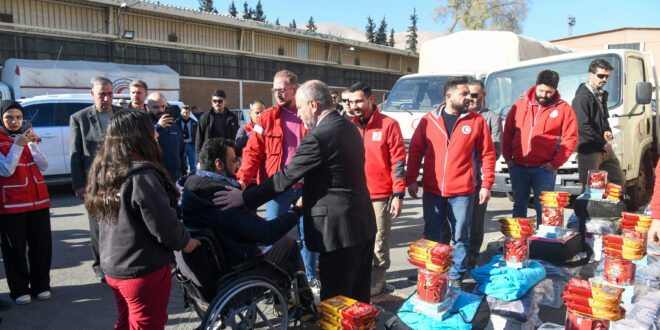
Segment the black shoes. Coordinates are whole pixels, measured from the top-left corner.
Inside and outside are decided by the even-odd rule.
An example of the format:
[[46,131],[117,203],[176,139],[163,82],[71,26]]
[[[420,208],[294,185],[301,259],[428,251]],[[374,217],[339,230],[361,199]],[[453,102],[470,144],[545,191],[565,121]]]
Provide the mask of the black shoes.
[[95,278],[101,283],[106,283],[105,276],[102,270],[95,270]]

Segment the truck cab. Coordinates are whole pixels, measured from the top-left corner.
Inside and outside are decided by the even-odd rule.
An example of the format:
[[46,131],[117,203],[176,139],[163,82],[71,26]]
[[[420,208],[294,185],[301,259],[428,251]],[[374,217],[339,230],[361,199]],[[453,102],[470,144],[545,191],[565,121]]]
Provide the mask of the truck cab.
[[[545,69],[553,70],[559,73],[560,79],[558,90],[563,100],[570,104],[579,85],[588,81],[588,68],[591,61],[600,58],[607,60],[614,68],[604,89],[609,93],[607,105],[610,117],[609,121],[614,137],[614,152],[619,159],[626,179],[625,187],[627,196],[624,200],[629,208],[634,209],[648,202],[653,188],[653,165],[658,156],[657,130],[657,115],[651,110],[650,95],[648,100],[640,99],[638,95],[650,92],[650,81],[655,77],[646,77],[650,65],[644,53],[633,50],[603,50],[601,51],[587,51],[553,56],[522,62],[509,68],[492,72],[486,77],[486,107],[505,118],[512,106],[526,90],[534,85],[537,73]],[[573,196],[581,193],[582,188],[578,178],[577,162],[575,152],[566,163],[558,169],[555,190],[570,192]],[[501,158],[496,165],[496,178],[493,190],[512,193],[507,164]],[[656,97],[658,92],[657,83],[654,81]]]

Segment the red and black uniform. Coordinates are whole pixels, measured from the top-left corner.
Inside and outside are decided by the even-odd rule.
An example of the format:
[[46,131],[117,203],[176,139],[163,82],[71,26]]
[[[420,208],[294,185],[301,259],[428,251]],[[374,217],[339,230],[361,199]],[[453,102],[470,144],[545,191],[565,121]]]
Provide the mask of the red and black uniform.
[[[284,124],[280,113],[282,110],[279,105],[275,105],[260,114],[257,125],[255,125],[243,151],[241,168],[236,175],[238,180],[247,184],[251,183],[253,178],[257,177],[257,184],[259,184],[267,178],[280,171],[282,163],[284,131]],[[309,131],[301,124],[301,138]],[[266,175],[257,175],[259,170],[263,166],[265,166]]]
[[[482,175],[481,187],[491,189],[494,182],[495,152],[488,125],[482,116],[472,111],[463,114],[457,119],[450,137],[447,133],[444,121],[438,110],[429,112],[422,117],[414,133],[410,143],[409,150],[407,178],[409,182],[416,182],[423,157],[424,159],[422,185],[425,191],[444,197],[452,197],[471,194],[475,191],[476,175]],[[481,173],[474,173],[476,168],[476,154],[481,156],[478,160],[482,162]]]
[[359,118],[354,117],[350,120],[356,124],[364,142],[365,152],[365,171],[370,198],[375,199],[388,198],[394,193],[400,194],[402,198],[405,193],[406,181],[405,167],[406,155],[405,145],[399,124],[396,120],[380,113],[378,108],[374,105],[374,112],[365,126],[361,126]]
[[[52,256],[51,232],[49,207],[50,203],[49,196],[44,179],[31,152],[31,147],[37,149],[36,144],[29,144],[23,147],[18,146],[4,131],[0,131],[0,152],[2,156],[0,160],[3,164],[0,179],[2,194],[0,202],[0,225],[1,245],[7,279],[11,297],[15,299],[23,295],[39,293],[50,290],[50,281],[49,274]],[[45,156],[41,155],[42,168],[47,167]],[[28,248],[28,259],[26,259],[26,248]]]

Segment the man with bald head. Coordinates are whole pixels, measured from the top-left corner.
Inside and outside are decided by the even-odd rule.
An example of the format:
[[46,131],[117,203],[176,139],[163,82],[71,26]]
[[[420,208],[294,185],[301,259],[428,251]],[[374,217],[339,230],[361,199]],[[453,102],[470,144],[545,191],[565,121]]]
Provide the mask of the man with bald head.
[[370,298],[371,268],[376,230],[375,216],[367,186],[365,172],[365,151],[361,136],[356,127],[335,111],[329,88],[322,81],[314,80],[301,85],[296,92],[295,99],[298,115],[309,132],[303,137],[295,155],[288,164],[264,182],[243,192],[238,189],[217,192],[214,202],[227,208],[243,205],[253,209],[283,193],[302,179],[304,239],[309,251],[319,252],[319,269],[321,285],[321,300],[342,295],[368,303]]
[[162,161],[163,165],[170,175],[171,179],[175,181],[179,179],[183,174],[183,164],[185,164],[185,145],[180,128],[176,125],[173,125],[174,120],[172,112],[164,95],[160,93],[153,93],[148,96],[147,103],[150,115],[154,124],[155,129],[158,134],[158,141],[162,151]]

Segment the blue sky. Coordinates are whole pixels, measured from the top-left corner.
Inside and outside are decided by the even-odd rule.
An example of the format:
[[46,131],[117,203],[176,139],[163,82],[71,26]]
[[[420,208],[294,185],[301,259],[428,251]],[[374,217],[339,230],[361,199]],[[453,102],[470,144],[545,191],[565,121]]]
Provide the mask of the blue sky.
[[[573,29],[573,36],[623,27],[660,27],[660,0],[537,0],[530,3],[528,15],[522,25],[522,34],[540,40],[552,40],[566,37],[568,32],[567,17],[573,14],[577,22]],[[393,27],[396,32],[405,32],[410,24],[409,17],[415,7],[419,16],[418,29],[423,30],[446,32],[446,24],[434,21],[432,17],[433,8],[437,7],[440,2],[431,0],[417,1],[385,0],[373,1],[337,0],[329,2],[302,0],[261,0],[267,20],[274,21],[279,17],[280,24],[287,24],[294,18],[299,26],[306,24],[310,16],[314,17],[315,22],[334,23],[351,26],[364,30],[367,16],[372,16],[378,25],[384,15],[389,27]],[[197,0],[159,0],[163,3],[197,9],[199,5]],[[214,0],[215,5],[219,12],[227,14],[230,1],[222,1]],[[242,11],[244,0],[234,1],[238,10]],[[252,7],[256,6],[257,0],[247,0],[248,4]]]

